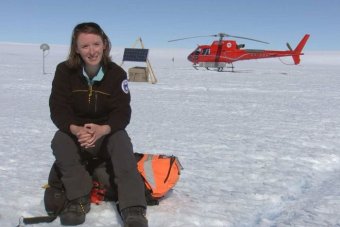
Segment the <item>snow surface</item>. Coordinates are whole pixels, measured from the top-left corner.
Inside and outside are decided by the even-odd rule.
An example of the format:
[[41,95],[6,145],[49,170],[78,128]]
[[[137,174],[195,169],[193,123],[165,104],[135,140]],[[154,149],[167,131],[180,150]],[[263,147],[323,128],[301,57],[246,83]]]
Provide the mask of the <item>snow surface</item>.
[[[159,49],[150,51],[150,60],[159,82],[154,85],[146,83],[130,83],[133,113],[131,122],[127,129],[132,139],[136,152],[173,154],[178,156],[184,168],[179,182],[171,193],[157,206],[149,207],[147,216],[151,227],[226,226],[309,226],[313,227],[328,226],[340,226],[340,77],[340,52],[307,52],[299,66],[286,66],[276,59],[236,62],[236,73],[195,70],[186,59],[191,50]],[[67,56],[68,50],[66,46],[51,45],[51,50],[46,59],[46,74],[42,74],[42,52],[36,44],[0,43],[0,128],[0,226],[8,227],[18,225],[20,217],[45,215],[42,186],[47,182],[48,172],[54,159],[49,144],[56,130],[49,117],[48,99],[51,87],[51,83],[56,65]],[[121,222],[113,204],[109,202],[97,206],[93,205],[83,226],[121,226]],[[112,56],[119,64],[122,58],[122,48],[113,48]],[[34,226],[60,226],[59,218],[52,223]],[[124,63],[123,67],[127,69],[135,63]],[[292,63],[291,58],[283,58],[284,63]]]

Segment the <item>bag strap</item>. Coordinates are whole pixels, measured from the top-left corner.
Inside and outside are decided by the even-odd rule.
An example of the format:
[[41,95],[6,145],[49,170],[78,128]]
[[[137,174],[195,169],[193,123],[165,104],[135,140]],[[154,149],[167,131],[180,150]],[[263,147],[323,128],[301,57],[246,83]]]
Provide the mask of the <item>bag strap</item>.
[[[59,215],[63,210],[66,205],[67,205],[67,200],[62,208],[61,206],[60,209],[56,211],[57,212],[53,215],[44,216],[30,217],[22,217],[22,219],[23,223],[27,225],[30,224],[47,223],[53,222]],[[17,226],[20,226],[20,222],[19,225]]]
[[171,156],[170,159],[170,164],[168,172],[166,178],[165,177],[164,182],[165,184],[168,179],[169,178],[173,163],[174,164],[176,160],[177,159],[173,156]]
[[21,227],[22,222],[26,225],[32,224],[45,223],[49,223],[54,221],[58,216],[54,215],[52,216],[46,216],[30,217],[21,217],[19,220],[19,225],[18,223],[17,227]]

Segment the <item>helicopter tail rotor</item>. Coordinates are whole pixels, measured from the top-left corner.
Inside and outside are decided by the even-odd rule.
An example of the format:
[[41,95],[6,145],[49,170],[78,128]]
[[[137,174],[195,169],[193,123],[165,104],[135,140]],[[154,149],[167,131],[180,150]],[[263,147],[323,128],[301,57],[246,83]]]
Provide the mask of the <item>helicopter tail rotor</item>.
[[292,51],[293,51],[293,50],[289,43],[287,42],[286,44],[289,50]]

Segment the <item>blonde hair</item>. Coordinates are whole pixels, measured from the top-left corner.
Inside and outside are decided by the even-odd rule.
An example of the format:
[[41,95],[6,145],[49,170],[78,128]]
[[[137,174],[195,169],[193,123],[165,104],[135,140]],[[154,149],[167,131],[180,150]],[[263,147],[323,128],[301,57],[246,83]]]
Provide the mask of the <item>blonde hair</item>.
[[72,68],[77,68],[83,64],[83,60],[77,52],[77,40],[80,33],[94,34],[99,35],[102,39],[103,42],[106,47],[103,54],[102,61],[103,66],[106,67],[108,63],[113,61],[112,60],[110,55],[111,47],[111,43],[108,37],[99,25],[93,22],[84,22],[86,23],[81,23],[75,26],[72,33],[71,44],[69,53],[66,63]]

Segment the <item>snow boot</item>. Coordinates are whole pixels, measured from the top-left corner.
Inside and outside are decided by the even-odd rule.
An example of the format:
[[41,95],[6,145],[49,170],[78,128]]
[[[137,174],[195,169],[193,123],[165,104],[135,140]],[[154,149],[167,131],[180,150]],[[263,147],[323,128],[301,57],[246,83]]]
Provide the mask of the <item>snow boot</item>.
[[141,206],[137,206],[133,207],[130,207],[126,208],[121,211],[121,215],[124,223],[124,227],[148,227],[148,221],[146,217],[146,208]]
[[67,226],[74,225],[79,225],[84,223],[86,214],[90,211],[90,200],[89,195],[82,197],[69,201],[65,209],[64,209],[60,215],[60,221],[62,225],[69,225]]

